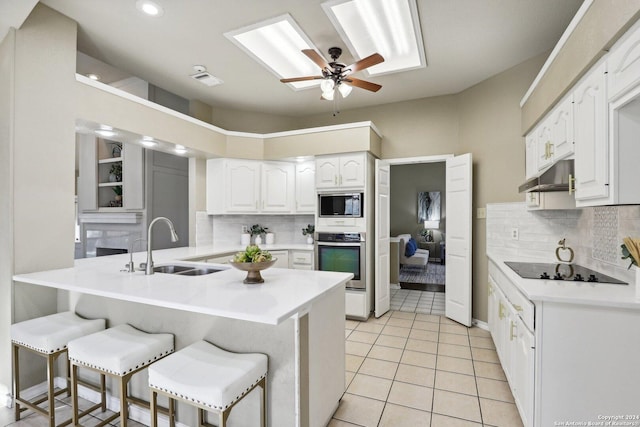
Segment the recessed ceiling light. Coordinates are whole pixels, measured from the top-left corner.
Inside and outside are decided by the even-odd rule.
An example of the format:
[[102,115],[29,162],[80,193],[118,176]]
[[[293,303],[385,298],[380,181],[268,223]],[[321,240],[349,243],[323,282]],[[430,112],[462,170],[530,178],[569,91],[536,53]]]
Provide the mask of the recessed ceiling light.
[[[304,49],[317,49],[288,13],[247,27],[225,33],[227,38],[281,79],[319,74],[318,66],[311,61],[308,57],[301,52]],[[318,81],[306,81],[302,82],[289,83],[296,89],[306,88],[318,85]]]
[[371,67],[366,70],[368,75],[378,75],[426,67],[426,61],[417,7],[416,0],[332,0],[321,5],[354,56],[360,59],[377,52],[386,59],[383,63]]
[[141,139],[141,144],[147,147],[152,147],[157,145],[157,142],[154,141],[152,137],[148,136],[143,136],[142,141]]
[[181,145],[176,145],[174,151],[179,154],[185,154],[187,151],[185,146]]
[[96,130],[95,133],[103,137],[105,137],[107,138],[115,136],[117,133],[111,130],[103,129],[98,129],[100,130]]
[[148,0],[138,0],[136,3],[136,8],[140,11],[150,16],[157,17],[162,16],[164,12],[163,8],[155,2]]
[[98,81],[102,78],[97,74],[90,73],[90,74],[85,75],[92,80],[97,81]]

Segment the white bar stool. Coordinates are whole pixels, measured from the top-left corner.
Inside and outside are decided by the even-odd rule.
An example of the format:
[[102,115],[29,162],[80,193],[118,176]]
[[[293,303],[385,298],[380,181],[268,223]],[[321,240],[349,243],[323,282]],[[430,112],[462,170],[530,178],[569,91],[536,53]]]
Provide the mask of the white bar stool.
[[[20,420],[21,412],[30,409],[48,417],[50,427],[56,426],[55,417],[55,396],[66,392],[68,396],[70,392],[69,381],[69,363],[67,359],[67,387],[54,392],[55,363],[58,357],[67,351],[67,345],[69,341],[105,329],[106,319],[84,319],[72,312],[64,312],[20,322],[11,326],[11,335],[13,354],[14,371],[15,421]],[[47,359],[47,377],[48,389],[47,396],[34,401],[29,401],[20,397],[19,349],[30,351]],[[48,400],[48,409],[43,409],[37,405]],[[63,426],[69,424],[71,419],[59,425]]]
[[120,417],[120,426],[126,427],[128,416],[128,403],[136,404],[143,407],[149,408],[149,402],[139,399],[128,394],[128,384],[133,375],[158,360],[173,352],[174,348],[174,335],[167,333],[146,333],[126,324],[124,324],[71,341],[68,345],[68,355],[71,365],[71,384],[73,404],[73,425],[79,425],[78,398],[77,388],[78,380],[78,367],[88,368],[104,375],[109,375],[117,378],[119,383],[120,401],[120,412],[115,414],[95,426],[103,426]]
[[[261,414],[261,427],[266,425],[266,383],[268,359],[266,355],[257,353],[245,354],[232,353],[221,349],[205,341],[199,341],[183,349],[156,363],[149,368],[149,384],[151,391],[151,427],[157,427],[157,397],[159,393],[167,396],[171,405],[176,399],[190,404],[198,408],[199,427],[210,426],[205,419],[205,411],[218,412],[220,421],[219,427],[225,427],[232,407],[257,386],[262,387]],[[175,427],[175,418],[171,412],[169,422],[171,427]]]

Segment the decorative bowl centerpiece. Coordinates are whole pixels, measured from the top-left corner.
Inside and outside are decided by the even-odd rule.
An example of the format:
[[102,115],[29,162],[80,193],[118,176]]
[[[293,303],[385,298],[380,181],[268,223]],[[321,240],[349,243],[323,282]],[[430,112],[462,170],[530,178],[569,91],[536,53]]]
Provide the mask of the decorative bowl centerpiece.
[[251,245],[246,247],[245,251],[238,252],[230,262],[230,265],[239,270],[247,272],[247,276],[242,282],[246,284],[257,284],[265,282],[260,272],[274,265],[277,260],[268,251],[262,250],[256,245]]

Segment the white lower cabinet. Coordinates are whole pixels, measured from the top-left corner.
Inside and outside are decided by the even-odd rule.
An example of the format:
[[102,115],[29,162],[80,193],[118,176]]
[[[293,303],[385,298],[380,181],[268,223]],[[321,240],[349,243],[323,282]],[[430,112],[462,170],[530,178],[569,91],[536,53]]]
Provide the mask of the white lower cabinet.
[[535,338],[532,332],[528,330],[520,318],[516,317],[515,322],[512,327],[512,334],[514,342],[512,346],[512,362],[513,371],[511,379],[514,388],[517,392],[513,395],[517,407],[524,421],[525,426],[533,426],[534,381],[535,351]]
[[273,258],[276,258],[277,260],[273,267],[282,268],[289,268],[289,252],[286,250],[272,250],[268,252],[270,252]]
[[313,251],[307,250],[291,250],[289,253],[289,268],[293,269],[308,270],[314,270]]
[[509,283],[504,281],[502,277],[489,276],[488,315],[488,322],[490,330],[499,358],[512,392],[517,407],[525,427],[533,427],[534,380],[535,352],[535,338],[533,332],[528,329],[521,316],[528,317],[528,308],[523,307],[518,295],[510,300],[506,295],[515,295],[514,292],[519,292]]
[[370,309],[369,304],[367,298],[367,292],[361,291],[353,291],[347,289],[345,292],[345,310],[347,318],[359,319],[360,320],[365,320],[369,317]]

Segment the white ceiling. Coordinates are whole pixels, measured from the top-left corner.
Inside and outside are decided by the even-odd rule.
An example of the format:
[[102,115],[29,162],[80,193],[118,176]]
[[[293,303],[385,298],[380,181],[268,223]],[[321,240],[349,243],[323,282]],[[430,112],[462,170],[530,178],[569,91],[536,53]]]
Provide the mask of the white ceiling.
[[[114,67],[188,99],[197,99],[215,107],[296,116],[333,111],[332,103],[320,100],[319,88],[297,91],[282,83],[270,72],[229,41],[223,33],[286,13],[290,14],[316,46],[324,53],[331,46],[343,47],[344,52],[340,61],[348,64],[355,61],[321,7],[322,0],[154,0],[164,8],[164,15],[158,18],[145,17],[135,8],[135,0],[41,0],[45,4],[79,22],[78,45],[79,50]],[[543,52],[552,49],[583,0],[417,0],[428,66],[422,69],[369,78],[362,71],[354,76],[384,85],[378,93],[372,93],[356,88],[348,98],[341,102],[341,110],[433,96],[456,93]],[[224,85],[207,87],[190,78],[195,64],[205,65],[210,73],[223,80]]]

